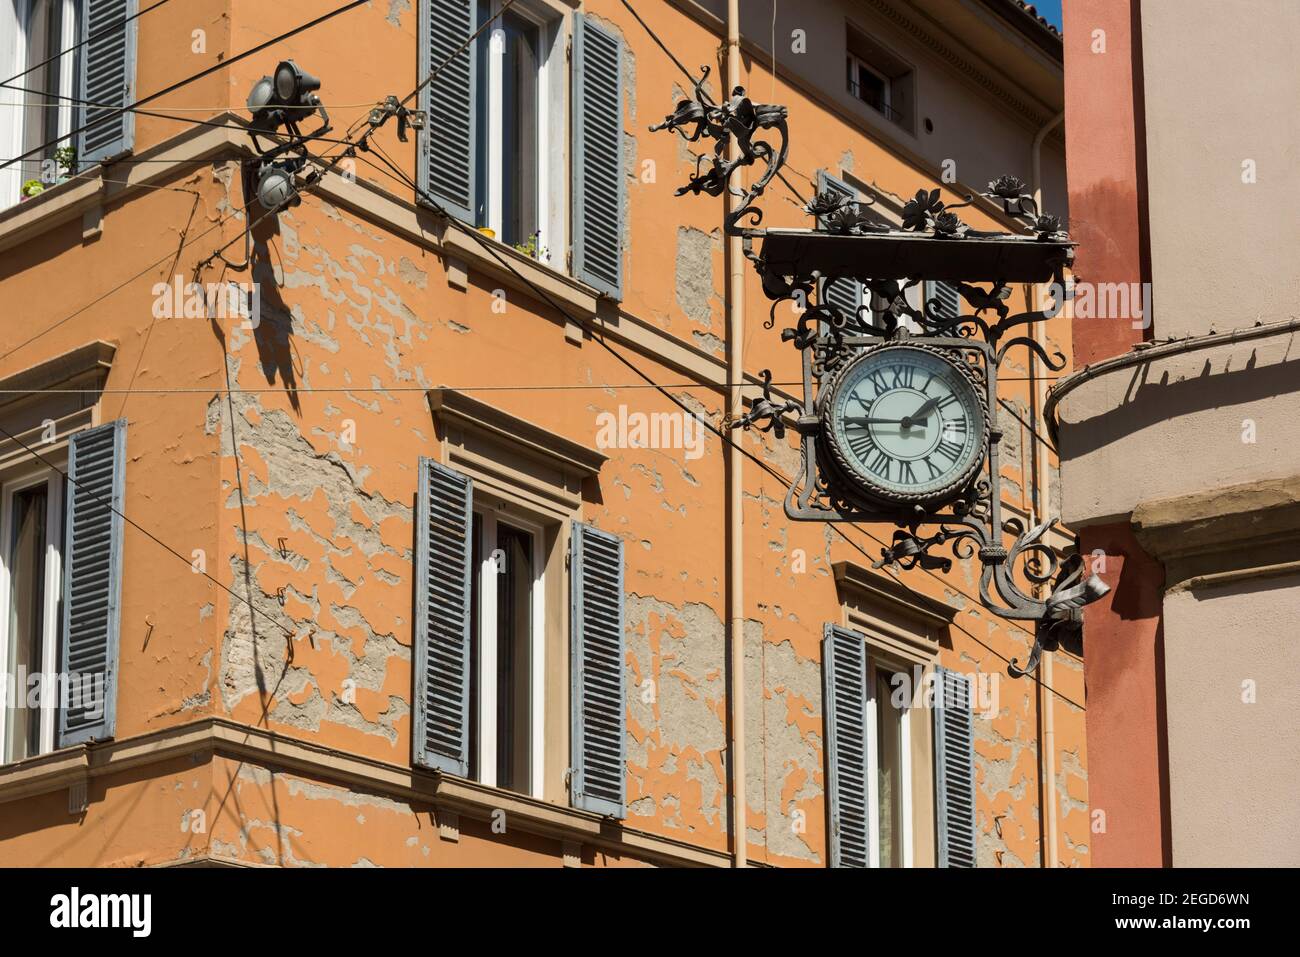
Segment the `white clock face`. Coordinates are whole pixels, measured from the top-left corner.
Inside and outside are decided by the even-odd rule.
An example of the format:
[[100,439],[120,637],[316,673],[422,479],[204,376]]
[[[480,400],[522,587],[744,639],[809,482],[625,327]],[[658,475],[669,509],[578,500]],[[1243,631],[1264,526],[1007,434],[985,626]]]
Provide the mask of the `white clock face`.
[[823,419],[827,439],[841,466],[873,498],[892,503],[921,503],[937,501],[964,488],[984,460],[986,444],[986,417],[983,404],[972,380],[954,364],[936,352],[909,346],[886,346],[867,352],[847,366],[833,387]]

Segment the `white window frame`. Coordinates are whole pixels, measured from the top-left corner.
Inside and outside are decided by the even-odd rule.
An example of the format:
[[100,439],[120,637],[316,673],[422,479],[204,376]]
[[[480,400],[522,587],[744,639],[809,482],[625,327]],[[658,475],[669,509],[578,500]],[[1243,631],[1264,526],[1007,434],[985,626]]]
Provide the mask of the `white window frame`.
[[[868,749],[869,833],[869,867],[880,868],[880,840],[879,747],[878,728],[881,712],[881,705],[876,694],[878,671],[907,674],[906,670],[869,656],[867,678],[868,696],[867,719]],[[913,709],[910,700],[900,713],[900,761],[899,776],[901,785],[898,799],[901,803],[902,867],[909,868],[914,867],[913,840],[911,741],[911,717]]]
[[497,641],[497,579],[493,556],[498,524],[505,524],[532,535],[534,577],[531,587],[531,632],[529,645],[530,723],[528,795],[543,799],[545,720],[545,610],[544,526],[488,505],[474,510],[480,521],[480,547],[478,633],[475,637],[479,651],[477,665],[478,741],[469,744],[477,750],[478,781],[484,785],[496,787]]
[[[28,464],[8,472],[3,479],[3,490],[0,494],[0,574],[0,670],[8,665],[11,636],[9,631],[13,522],[12,515],[13,496],[17,492],[44,484],[47,489],[47,529],[42,654],[46,667],[45,692],[41,704],[39,754],[54,751],[58,704],[58,683],[50,681],[58,675],[61,664],[58,658],[62,583],[62,564],[63,488],[60,472],[42,464]],[[10,763],[12,759],[7,749],[7,713],[8,701],[0,710],[0,764]],[[27,688],[13,685],[14,694],[26,694]]]
[[852,90],[853,78],[849,79],[850,84],[849,92],[852,97],[870,107],[888,118],[893,111],[892,100],[892,79],[855,54],[850,51],[846,53],[849,61],[849,65],[856,70],[864,69],[882,81],[884,93],[883,100],[884,110],[879,109],[872,103]]
[[[17,4],[10,2],[0,3],[0,38],[7,38],[7,42],[0,40],[0,81],[27,69],[27,45],[34,0],[17,0]],[[16,157],[23,152],[25,110],[23,105],[24,93],[9,87],[0,87],[0,153],[5,158]],[[18,203],[23,180],[21,164],[13,164],[0,171],[0,211]],[[77,0],[62,0],[61,34],[57,41],[59,51],[75,46],[78,15]],[[74,95],[76,54],[66,54],[60,60],[59,94]],[[58,110],[57,132],[62,137],[73,130],[73,102],[65,100]],[[26,85],[23,78],[15,82],[20,86]],[[66,141],[59,145],[73,145]]]
[[[547,251],[546,265],[562,270],[566,259],[561,251],[568,248],[565,233],[568,190],[566,172],[568,151],[566,116],[567,62],[564,54],[568,18],[563,16],[564,11],[541,0],[523,0],[509,10],[539,28],[539,49],[536,183],[538,247]],[[504,240],[502,200],[503,190],[503,132],[500,124],[504,96],[501,61],[504,51],[504,30],[497,19],[488,32],[488,43],[485,116],[487,157],[485,167],[485,225]],[[480,14],[486,18],[500,13],[504,0],[480,0]]]

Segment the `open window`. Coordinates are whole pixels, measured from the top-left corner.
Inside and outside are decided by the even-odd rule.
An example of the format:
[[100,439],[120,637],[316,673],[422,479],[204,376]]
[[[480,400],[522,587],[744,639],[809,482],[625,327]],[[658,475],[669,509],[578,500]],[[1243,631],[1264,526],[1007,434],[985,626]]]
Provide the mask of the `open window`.
[[[956,611],[945,603],[908,590],[896,580],[847,561],[833,566],[843,608],[842,621],[825,625],[822,649],[823,705],[826,727],[827,790],[831,867],[973,866],[975,861],[973,746],[970,701],[963,678],[938,666],[941,641]],[[953,688],[935,707],[934,685]]]
[[126,426],[124,419],[96,425],[97,400],[116,350],[108,343],[92,342],[0,380],[0,603],[0,763],[15,762],[89,740],[101,741],[114,737],[121,592]]
[[846,29],[846,71],[847,91],[854,98],[909,132],[914,132],[915,72],[911,66],[868,35],[849,25]]
[[913,867],[912,817],[913,799],[910,753],[911,697],[905,690],[910,687],[911,677],[905,670],[873,657],[868,659],[869,714],[875,730],[869,737],[871,819],[875,826],[872,853],[876,867]]
[[470,776],[482,783],[540,797],[543,772],[545,709],[545,589],[546,541],[556,542],[556,531],[528,521],[480,500],[473,515],[470,682]]
[[553,182],[562,155],[561,140],[564,127],[562,21],[558,13],[542,2],[517,2],[503,12],[504,0],[483,0],[477,5],[480,24],[494,19],[484,42],[477,44],[476,97],[477,112],[475,154],[477,158],[476,224],[490,229],[499,240],[547,263],[558,246],[563,225],[562,208],[550,201],[558,189],[563,196],[563,182]]
[[4,477],[0,503],[0,656],[6,678],[4,705],[0,712],[0,763],[10,763],[54,750],[58,699],[55,677],[59,670],[59,643],[63,542],[62,534],[63,476],[46,465],[30,463],[8,472]]
[[0,172],[0,209],[57,182],[64,169],[55,151],[70,144],[50,142],[74,129],[74,105],[68,97],[76,96],[75,56],[68,55],[43,63],[60,51],[75,46],[77,33],[77,0],[12,0],[0,5],[0,73],[5,79],[37,66],[0,91],[0,152],[7,158],[38,151]]
[[429,397],[440,439],[441,459],[421,458],[417,498],[414,764],[534,797],[618,818],[626,814],[623,551],[621,538],[582,522],[584,481],[597,475],[606,456],[453,390],[433,390]]
[[623,41],[606,24],[573,10],[574,3],[546,0],[419,0],[420,40],[418,75],[431,78],[420,91],[420,108],[427,113],[426,126],[418,132],[417,198],[528,256],[592,286],[601,295],[621,300],[626,188],[623,112]]

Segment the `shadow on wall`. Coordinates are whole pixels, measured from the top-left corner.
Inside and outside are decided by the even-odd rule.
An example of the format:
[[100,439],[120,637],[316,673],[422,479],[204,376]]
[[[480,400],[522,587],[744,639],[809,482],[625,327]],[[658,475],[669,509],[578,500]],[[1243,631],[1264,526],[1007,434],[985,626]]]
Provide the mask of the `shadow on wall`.
[[1171,382],[1168,370],[1154,380],[1150,380],[1151,364],[1143,364],[1135,369],[1125,390],[1124,401],[1103,414],[1071,423],[1069,428],[1062,430],[1062,456],[1071,459],[1087,455],[1154,424],[1203,411],[1279,397],[1300,392],[1300,356],[1262,368],[1257,367],[1257,353],[1253,351],[1241,369],[1215,372],[1211,359],[1206,359],[1198,375]]
[[[253,226],[251,248],[247,266],[260,298],[260,314],[251,331],[257,349],[259,363],[268,385],[274,386],[278,382],[283,386],[295,415],[302,416],[298,393],[298,371],[295,365],[295,352],[292,341],[292,315],[280,292],[280,284],[276,276],[275,265],[278,261],[283,276],[283,263],[278,248],[273,249],[274,241],[280,234],[278,216],[269,216]],[[212,331],[225,352],[229,352],[229,344],[219,322],[212,320]]]

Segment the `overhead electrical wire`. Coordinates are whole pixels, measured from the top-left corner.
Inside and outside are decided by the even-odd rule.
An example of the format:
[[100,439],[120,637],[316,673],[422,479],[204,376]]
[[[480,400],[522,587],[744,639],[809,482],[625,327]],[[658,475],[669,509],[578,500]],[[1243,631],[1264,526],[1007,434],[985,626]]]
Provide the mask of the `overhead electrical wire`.
[[[660,37],[648,25],[627,0],[621,0],[622,5],[638,23],[652,40],[690,81],[694,88],[696,81],[694,76],[672,52]],[[741,446],[740,450],[742,454],[754,461],[763,468],[783,482],[787,481],[778,474],[767,463],[763,462],[747,452]],[[836,523],[828,523],[844,540],[854,547],[861,551],[859,547],[845,536]],[[957,627],[999,657],[1003,657],[986,645],[970,632],[958,625]],[[869,532],[854,523],[849,523],[854,527],[868,535],[883,546],[885,543]],[[1048,686],[1042,685],[1048,690],[1074,705],[1082,709],[1083,706],[1076,703],[1065,697],[1058,692]],[[928,569],[921,569],[934,578],[944,583],[948,587],[952,588],[953,586],[945,580]],[[802,200],[802,196],[798,192],[783,176],[779,176],[782,182],[798,197]],[[1008,624],[1015,628],[1032,636],[1034,633],[1012,621],[1008,620]],[[895,575],[895,579],[906,588],[910,591],[915,591]],[[719,431],[719,437],[725,442],[730,442],[729,437],[722,435]],[[1043,441],[1041,437],[1037,436],[1033,429],[1030,426],[1030,431],[1039,441]],[[973,596],[967,594],[959,589],[955,589],[960,593],[973,600]],[[681,405],[674,397],[669,396],[669,398]],[[1035,676],[1030,676],[1037,682],[1039,679]],[[454,218],[448,217],[453,222],[457,222]],[[774,58],[773,63],[775,63],[775,49],[773,53]],[[558,306],[552,303],[553,306],[558,309]],[[567,315],[561,308],[561,313]],[[701,89],[700,94],[704,95]],[[606,349],[611,348],[606,345]],[[522,275],[519,278],[523,279]],[[577,322],[576,318],[573,321]],[[477,232],[475,236],[477,239]],[[1004,661],[1008,660],[1003,658]]]
[[0,83],[0,87],[9,87],[12,82],[68,54],[73,52],[91,42],[106,37],[123,29],[127,23],[137,19],[145,14],[166,4],[171,0],[158,0],[149,6],[88,36],[72,46],[58,51],[38,63],[28,67],[19,73]]
[[[1,356],[1,360],[47,332],[77,315],[123,286],[156,267],[169,259],[177,259],[182,250],[208,233],[222,225],[234,216],[247,210],[254,200],[250,199],[242,209],[223,217],[193,240],[183,243],[179,249],[169,252],[167,256],[100,296],[93,302],[67,317],[60,320],[50,327]],[[117,515],[125,522],[145,535],[169,553],[180,559],[193,569],[193,561],[177,551],[153,533],[97,494],[91,490],[90,494],[100,503]],[[261,616],[272,623],[291,639],[296,638],[296,632],[288,628],[283,624],[257,607],[249,597],[240,595],[204,569],[199,573],[237,600],[249,606],[250,612]],[[43,456],[24,443],[0,424],[0,432],[18,445],[40,462],[59,474],[67,481],[80,489],[84,487],[65,471],[59,468]],[[489,24],[513,5],[516,0],[507,0],[503,7],[476,32],[470,39],[451,55],[417,87],[416,93],[435,77],[456,56]],[[336,167],[341,160],[355,150],[356,146],[363,143],[378,130],[379,125],[372,125],[362,136],[357,144],[348,143],[350,149],[341,154],[320,174],[323,175]],[[317,19],[270,42],[276,42],[303,30],[312,25],[322,22],[332,16],[358,5],[366,0],[359,0],[338,9],[333,13]],[[195,274],[199,274],[204,263],[210,262],[220,254],[229,244],[211,254],[196,267]],[[276,213],[277,209],[270,209],[255,221],[247,225],[246,230],[251,230],[255,224],[268,216]],[[228,65],[241,57],[236,57],[221,65]],[[261,45],[253,51],[264,48],[270,43]],[[234,390],[227,388],[224,392],[228,395]],[[209,393],[214,390],[202,390]],[[408,102],[410,97],[401,102]],[[184,192],[191,192],[187,190],[178,190]]]
[[350,0],[338,7],[277,36],[267,40],[167,86],[124,107],[115,108],[115,112],[85,124],[31,149],[20,155],[0,162],[0,170],[34,155],[42,155],[51,147],[65,140],[76,136],[88,129],[109,121],[122,114],[140,107],[236,63],[357,7],[367,4],[370,0]]
[[[505,269],[510,272],[563,317],[592,333],[592,339],[617,360],[687,414],[695,414],[682,400],[657,383],[631,360],[604,340],[598,325],[573,315],[545,291],[525,276],[495,248],[494,243],[468,224],[448,214],[435,199],[423,190],[398,167],[381,155],[380,160],[390,167],[398,180],[415,191],[454,227],[476,242]],[[747,450],[718,427],[701,419],[702,425],[717,436],[724,444],[731,445],[788,489],[792,487],[792,482],[773,467]],[[955,620],[952,625],[1006,664],[1012,661]],[[845,543],[870,561],[872,557],[860,544],[854,541],[839,527],[839,523],[827,522],[829,526]],[[1084,710],[1084,706],[1044,683],[1033,673],[1030,678],[1045,689],[1080,710]],[[927,569],[921,569],[946,587],[973,599],[970,595],[955,587],[951,582]],[[887,543],[857,523],[847,524],[886,548]],[[917,592],[892,570],[887,569],[892,578],[913,594]],[[1010,620],[1006,620],[1007,625],[1032,637],[1034,633]]]
[[[593,340],[601,346],[615,358],[644,380],[643,388],[649,388],[659,392],[688,414],[695,414],[678,398],[666,390],[673,386],[665,386],[656,382],[629,359],[604,340],[599,327],[590,322],[582,320],[572,315],[543,290],[521,273],[493,247],[490,241],[471,226],[451,216],[430,196],[422,189],[381,151],[375,151],[382,161],[391,168],[392,173],[387,175],[396,174],[397,179],[420,194],[429,203],[446,219],[448,223],[459,229],[472,239],[477,242],[502,266],[510,272],[559,313],[569,320],[593,333]],[[143,103],[148,102],[219,69],[262,50],[295,34],[361,4],[364,0],[356,0],[346,4],[327,14],[282,35],[248,50],[218,65],[177,83],[157,93],[138,101],[129,107],[119,109],[119,113],[134,109]],[[751,453],[716,426],[700,418],[701,423],[716,435],[723,443],[735,446],[741,453],[782,484],[788,489],[792,483],[766,462]],[[485,23],[455,51],[434,71],[418,85],[414,91],[400,102],[405,105],[436,77],[439,71],[465,48],[489,24]],[[689,77],[689,72],[645,23],[627,2],[623,0],[623,4],[672,61]],[[251,600],[238,594],[211,576],[207,576],[232,596],[249,605],[250,609],[261,614],[287,634],[294,635],[284,625],[262,612],[254,606]],[[365,143],[379,127],[373,125],[361,138],[357,145],[345,140],[340,142],[347,143],[349,148],[341,153],[321,175],[337,166],[339,161],[348,155],[355,155],[356,147]],[[835,523],[827,523],[831,528],[845,543],[868,559],[872,558],[861,545],[854,541]],[[1010,663],[1010,660],[963,626],[954,621],[954,626],[1004,662]],[[86,127],[83,126],[27,153],[1,164],[1,168],[37,152],[41,152],[47,147],[78,133]],[[123,513],[122,518],[143,532],[170,552],[185,561],[187,565],[191,564],[189,559],[172,549],[147,530],[128,518]],[[1084,706],[1074,701],[1047,685],[1042,685],[1045,689],[1076,707],[1082,710]],[[184,248],[229,220],[230,216],[226,216],[192,241],[188,241],[180,248]],[[849,523],[857,530],[882,545],[886,544],[883,540],[855,523]],[[125,282],[129,282],[165,261],[174,257],[179,250],[169,252],[166,257]],[[692,383],[675,387],[679,388],[688,387],[701,387],[715,389],[723,387],[712,384]],[[949,587],[953,587],[950,582],[927,569],[922,569],[934,578]],[[5,358],[13,352],[29,343],[44,333],[42,332],[11,350],[0,358]],[[893,578],[910,591],[915,591],[896,574],[890,568],[889,572]],[[361,155],[354,158],[381,172],[385,172]],[[506,11],[517,0],[509,0],[497,12],[493,19]],[[57,326],[90,307],[91,303],[69,316],[54,325]],[[1033,633],[1013,622],[1007,622],[1013,627],[1032,636]],[[123,283],[101,296],[96,302],[122,287]],[[23,444],[0,426],[2,431],[20,445]],[[1031,679],[1037,683],[1042,684],[1041,680],[1035,675],[1030,675]],[[204,261],[209,262],[219,254],[219,250]],[[798,196],[798,192],[787,182],[787,187]],[[211,389],[198,390],[206,394],[212,394]],[[90,125],[95,125],[104,121],[109,118],[103,118]],[[363,390],[339,390],[342,391],[380,391],[368,389]],[[312,390],[290,390],[305,392],[326,390]],[[179,121],[187,118],[166,117]],[[168,392],[179,392],[185,390],[164,390]],[[605,388],[617,388],[620,386],[601,386]],[[246,211],[251,202],[239,212]],[[574,386],[560,386],[559,388],[574,388]],[[523,388],[525,387],[494,387],[496,388]],[[326,157],[322,157],[316,162],[323,162]],[[227,394],[235,390],[226,389]],[[153,390],[134,390],[144,392]],[[196,276],[201,269],[196,269]],[[352,124],[354,129],[358,124]],[[229,244],[221,249],[228,248]],[[269,391],[281,391],[279,390],[265,390]],[[485,389],[493,387],[481,387]],[[622,386],[627,388],[632,386]]]
[[240,595],[204,569],[195,569],[193,556],[186,557],[158,537],[148,529],[132,519],[93,490],[87,488],[65,471],[25,443],[1,424],[0,433],[13,442],[38,461],[59,475],[78,490],[84,490],[99,503],[168,552],[182,561],[195,573],[201,575],[238,600],[248,605],[251,611],[264,617],[291,638],[295,637],[296,633],[257,607],[248,599]]
[[[133,107],[120,107],[119,112],[190,124],[197,126],[231,130],[243,133],[249,132],[249,127],[239,123],[225,123],[193,117],[177,116],[165,113]],[[80,106],[93,106],[98,105],[77,97],[61,94],[47,94]],[[334,144],[347,144],[346,140],[324,136],[310,135],[309,139]],[[227,105],[216,109],[230,112],[231,107]],[[276,138],[269,134],[261,134],[271,139]],[[370,108],[375,104],[362,104]],[[314,106],[309,109],[318,109]],[[103,122],[97,119],[96,123]],[[60,106],[64,104],[53,104]]]

